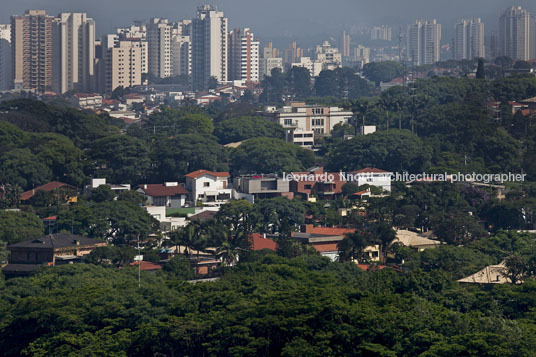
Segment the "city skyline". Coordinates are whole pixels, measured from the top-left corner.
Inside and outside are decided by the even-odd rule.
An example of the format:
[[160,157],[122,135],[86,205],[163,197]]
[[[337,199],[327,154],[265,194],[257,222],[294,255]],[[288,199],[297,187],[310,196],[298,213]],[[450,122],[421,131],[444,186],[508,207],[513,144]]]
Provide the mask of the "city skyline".
[[[532,14],[536,13],[536,6],[529,0],[514,1],[494,1],[478,0],[471,2],[454,1],[447,4],[432,3],[421,0],[410,0],[403,3],[392,0],[373,1],[367,0],[352,2],[345,0],[336,0],[329,3],[316,3],[305,6],[301,1],[285,2],[276,0],[266,4],[260,1],[235,0],[232,4],[219,0],[211,2],[230,19],[229,28],[248,27],[253,29],[261,40],[280,37],[317,36],[323,33],[332,33],[353,26],[369,26],[385,24],[392,26],[404,26],[418,19],[436,18],[438,22],[443,24],[446,39],[452,37],[448,33],[454,33],[454,24],[461,18],[479,17],[490,31],[496,31],[498,27],[498,15],[511,6],[522,6]],[[197,6],[202,5],[203,1],[198,1],[178,4],[170,0],[158,0],[150,6],[144,1],[139,0],[123,1],[115,1],[113,6],[103,0],[96,0],[91,2],[52,0],[27,0],[23,1],[5,0],[2,5],[2,13],[0,17],[0,23],[8,23],[10,16],[23,14],[27,9],[42,9],[54,16],[62,12],[86,12],[97,24],[97,36],[113,32],[116,27],[121,27],[138,20],[148,21],[152,17],[160,17],[167,18],[172,22],[195,17]],[[393,38],[399,31],[393,28]],[[336,11],[344,7],[346,11]]]

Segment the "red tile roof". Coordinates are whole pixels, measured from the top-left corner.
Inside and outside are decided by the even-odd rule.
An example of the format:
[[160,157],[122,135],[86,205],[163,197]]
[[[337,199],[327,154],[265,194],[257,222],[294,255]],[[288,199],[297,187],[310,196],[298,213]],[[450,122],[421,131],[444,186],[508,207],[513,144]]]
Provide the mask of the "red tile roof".
[[376,168],[368,167],[366,168],[365,168],[355,171],[355,173],[390,173],[387,171]]
[[384,265],[379,265],[361,264],[356,264],[359,268],[365,271],[368,271],[369,269],[372,271],[379,270],[389,267]]
[[72,186],[68,184],[56,181],[53,181],[41,186],[40,186],[28,191],[23,192],[21,195],[20,199],[23,201],[28,200],[34,196],[36,192],[41,191],[52,191],[59,188],[64,187],[70,188],[71,189],[76,190],[76,187]]
[[217,213],[218,212],[212,211],[203,211],[203,212],[190,216],[189,219],[190,221],[197,220],[204,222],[202,221],[214,220]]
[[181,185],[179,184],[176,186],[166,186],[163,184],[143,184],[138,187],[147,195],[155,197],[168,196],[184,195],[188,195],[188,191]]
[[231,175],[227,172],[216,172],[205,170],[201,169],[203,170],[198,170],[185,175],[185,177],[192,178],[198,178],[206,174],[216,177],[228,177]]
[[360,196],[365,194],[369,194],[371,193],[370,189],[366,189],[368,190],[365,190],[353,193],[354,196]]
[[[159,270],[163,268],[160,264],[156,264],[151,262],[145,261],[141,261],[141,263],[140,270],[145,271]],[[139,262],[138,261],[130,263],[131,266],[138,266],[139,264]]]
[[348,228],[341,228],[321,227],[313,227],[309,229],[308,228],[307,233],[322,235],[337,236],[339,235],[342,236],[348,233],[354,233],[356,229]]
[[317,244],[312,244],[313,247],[319,252],[333,252],[338,251],[338,243],[325,243],[319,244],[321,243]]
[[275,251],[277,247],[277,243],[271,239],[265,238],[260,234],[256,233],[253,233],[251,237],[252,239],[252,248],[254,251],[258,251],[264,249],[268,249],[270,250]]

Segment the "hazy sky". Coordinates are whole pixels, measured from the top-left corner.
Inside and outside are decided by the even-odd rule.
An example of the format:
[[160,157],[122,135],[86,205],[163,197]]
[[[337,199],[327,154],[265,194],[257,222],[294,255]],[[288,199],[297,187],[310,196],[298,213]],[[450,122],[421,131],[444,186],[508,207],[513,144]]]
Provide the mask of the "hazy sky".
[[[259,36],[264,39],[272,37],[304,37],[316,34],[337,34],[340,30],[354,26],[386,23],[396,27],[392,31],[398,33],[398,26],[409,23],[418,18],[426,19],[436,17],[443,27],[443,33],[450,33],[457,18],[464,17],[481,17],[489,30],[496,28],[500,12],[512,5],[521,5],[532,13],[536,14],[536,1],[532,0],[454,0],[283,0],[213,0],[220,10],[224,11],[230,22],[230,27],[250,27]],[[116,27],[130,24],[134,20],[141,20],[153,17],[166,17],[173,21],[194,17],[196,7],[208,1],[188,0],[0,0],[0,23],[8,23],[10,14],[21,14],[27,9],[45,9],[50,15],[56,15],[60,12],[86,12],[96,20],[98,35],[110,32]],[[443,35],[443,41],[450,40]]]

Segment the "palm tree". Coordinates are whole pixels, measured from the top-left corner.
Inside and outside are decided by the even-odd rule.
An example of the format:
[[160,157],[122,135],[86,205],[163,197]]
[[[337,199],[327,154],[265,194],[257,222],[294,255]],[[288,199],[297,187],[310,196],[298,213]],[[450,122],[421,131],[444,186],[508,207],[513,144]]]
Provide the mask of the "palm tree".
[[374,237],[374,241],[380,245],[381,254],[381,258],[384,263],[387,257],[388,252],[392,243],[396,237],[396,233],[390,225],[383,222],[381,222],[373,225],[370,229],[371,235],[372,233]]
[[348,261],[359,260],[363,258],[363,251],[370,243],[370,239],[367,233],[360,231],[353,232],[355,233],[346,234],[345,238],[338,243],[339,257],[339,261]]

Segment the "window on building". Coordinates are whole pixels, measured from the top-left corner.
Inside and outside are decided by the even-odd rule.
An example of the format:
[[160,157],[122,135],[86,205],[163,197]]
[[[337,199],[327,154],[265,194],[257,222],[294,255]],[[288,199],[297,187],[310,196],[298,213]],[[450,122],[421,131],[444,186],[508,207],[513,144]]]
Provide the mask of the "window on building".
[[285,126],[289,126],[292,125],[292,119],[284,119],[284,124]]
[[210,182],[204,182],[203,185],[205,187],[209,187],[210,186]]

